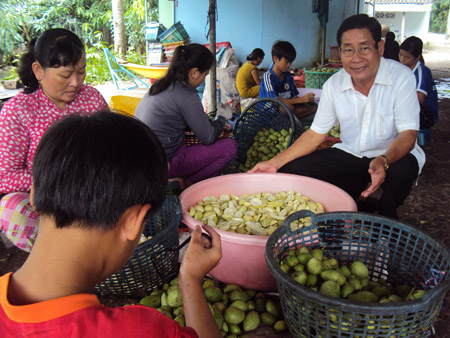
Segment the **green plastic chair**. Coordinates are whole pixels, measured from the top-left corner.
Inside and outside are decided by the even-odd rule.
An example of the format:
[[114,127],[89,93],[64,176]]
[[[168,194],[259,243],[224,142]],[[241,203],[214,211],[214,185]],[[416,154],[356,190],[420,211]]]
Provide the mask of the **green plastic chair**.
[[[113,54],[111,54],[107,48],[104,48],[104,52],[105,56],[112,79],[118,90],[129,90],[134,89],[139,87],[139,83],[143,84],[147,89],[150,86],[144,82],[117,62],[117,61]],[[135,85],[127,85],[118,74],[125,74],[125,77],[132,81]]]

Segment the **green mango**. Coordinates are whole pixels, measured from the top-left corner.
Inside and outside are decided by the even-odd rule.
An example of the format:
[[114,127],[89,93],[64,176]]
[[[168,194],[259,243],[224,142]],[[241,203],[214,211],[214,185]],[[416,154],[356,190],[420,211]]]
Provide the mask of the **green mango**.
[[259,326],[260,321],[260,317],[257,311],[249,311],[246,315],[243,324],[243,328],[246,332],[254,330]]
[[204,292],[205,296],[208,302],[214,303],[222,300],[223,298],[222,290],[219,287],[215,286],[211,286],[206,288],[205,287]]
[[153,308],[157,308],[161,307],[161,297],[158,295],[148,295],[140,300],[140,304],[146,306]]
[[249,300],[249,297],[247,293],[241,289],[235,289],[237,290],[233,290],[230,295],[230,299],[232,302],[236,300],[241,300],[245,302]]
[[359,279],[361,280],[362,279],[368,278],[369,274],[369,273],[368,269],[366,265],[360,261],[356,261],[351,264],[350,269],[351,273]]
[[181,290],[180,292],[179,288],[176,288],[170,289],[170,287],[167,293],[167,304],[172,307],[177,307],[182,306],[183,302],[182,301]]
[[349,295],[348,295],[347,299],[352,300],[350,301],[369,302],[377,302],[379,301],[379,297],[373,293],[369,291],[358,291],[360,292],[353,293]]
[[325,270],[320,273],[320,276],[323,280],[328,281],[330,280],[333,281],[337,282],[339,286],[343,286],[346,281],[346,280],[345,276],[340,273],[339,271],[335,270]]
[[340,297],[340,287],[338,283],[334,281],[328,280],[327,279],[320,287],[319,292],[326,295],[338,298]]
[[245,317],[245,312],[237,308],[229,306],[225,311],[225,319],[228,324],[235,324],[237,325],[244,321]]
[[235,307],[245,312],[248,308],[247,303],[241,300],[237,300],[233,302],[229,305]]
[[287,328],[286,324],[284,320],[280,320],[276,322],[275,322],[273,326],[274,330],[279,332],[282,331],[286,330]]
[[320,273],[322,270],[322,266],[321,261],[314,257],[307,262],[307,269],[309,273],[316,275],[320,274]]
[[277,318],[272,314],[268,312],[263,312],[260,316],[261,321],[265,324],[268,325],[274,325],[274,324],[277,320]]

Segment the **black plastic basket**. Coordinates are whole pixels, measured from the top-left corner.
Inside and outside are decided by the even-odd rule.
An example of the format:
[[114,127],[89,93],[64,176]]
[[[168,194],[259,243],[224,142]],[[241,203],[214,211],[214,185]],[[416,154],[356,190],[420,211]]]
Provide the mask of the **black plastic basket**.
[[245,109],[235,122],[233,128],[233,137],[237,140],[238,148],[237,156],[240,163],[245,163],[247,151],[254,142],[254,137],[258,132],[264,128],[268,129],[272,128],[277,131],[284,129],[288,130],[292,127],[292,131],[288,143],[288,148],[304,131],[302,124],[290,110],[288,106],[278,99],[270,98],[262,98],[255,101]]
[[181,205],[178,197],[173,195],[167,195],[164,203],[161,209],[150,217],[145,224],[143,232],[145,236],[152,236],[152,238],[138,245],[134,252],[126,264],[117,272],[101,283],[97,284],[95,288],[95,293],[102,295],[144,296],[153,290],[161,288],[163,284],[178,274],[179,268],[178,264],[179,252],[179,246],[178,227],[182,218],[182,214]]
[[[281,226],[270,237],[266,245],[265,256],[268,267],[277,281],[278,289],[286,323],[293,336],[298,337],[424,337],[428,335],[431,327],[439,312],[446,292],[450,286],[450,250],[442,244],[418,229],[388,218],[363,213],[349,212],[338,212],[317,214],[307,211],[300,211],[287,217]],[[357,260],[364,262],[369,269],[369,278],[373,280],[384,279],[393,285],[405,284],[423,289],[426,281],[430,279],[435,272],[443,272],[443,277],[437,285],[429,289],[423,298],[412,301],[403,301],[395,303],[363,303],[327,296],[300,284],[280,269],[279,263],[286,255],[289,250],[296,249],[302,246],[315,247],[324,247],[340,262],[350,262]],[[312,217],[312,226],[291,232],[289,225],[292,221],[308,216]]]

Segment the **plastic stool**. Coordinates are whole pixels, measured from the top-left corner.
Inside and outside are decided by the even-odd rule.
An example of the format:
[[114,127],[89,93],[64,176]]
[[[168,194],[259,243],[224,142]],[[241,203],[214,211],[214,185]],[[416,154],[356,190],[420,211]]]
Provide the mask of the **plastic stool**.
[[418,135],[418,143],[420,146],[424,146],[428,143],[432,141],[431,136],[431,130],[430,128],[428,129],[423,129],[419,130]]

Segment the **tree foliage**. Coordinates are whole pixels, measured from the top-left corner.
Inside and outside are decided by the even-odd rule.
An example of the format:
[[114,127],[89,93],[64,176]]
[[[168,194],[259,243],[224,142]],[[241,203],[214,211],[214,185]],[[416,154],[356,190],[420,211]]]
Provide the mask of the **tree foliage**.
[[[89,47],[98,46],[99,40],[104,41],[107,45],[111,44],[113,33],[111,5],[111,0],[0,0],[0,7],[0,55],[0,65],[11,62],[22,52],[25,45],[33,38],[49,28],[62,27],[70,30],[77,34]],[[151,7],[149,13],[157,14],[156,4],[154,0],[125,0],[125,12],[124,17],[129,49],[143,53],[145,44],[145,5],[144,1],[148,1]]]
[[434,0],[432,10],[430,17],[430,32],[439,33],[446,33],[447,23],[450,4],[450,0]]

